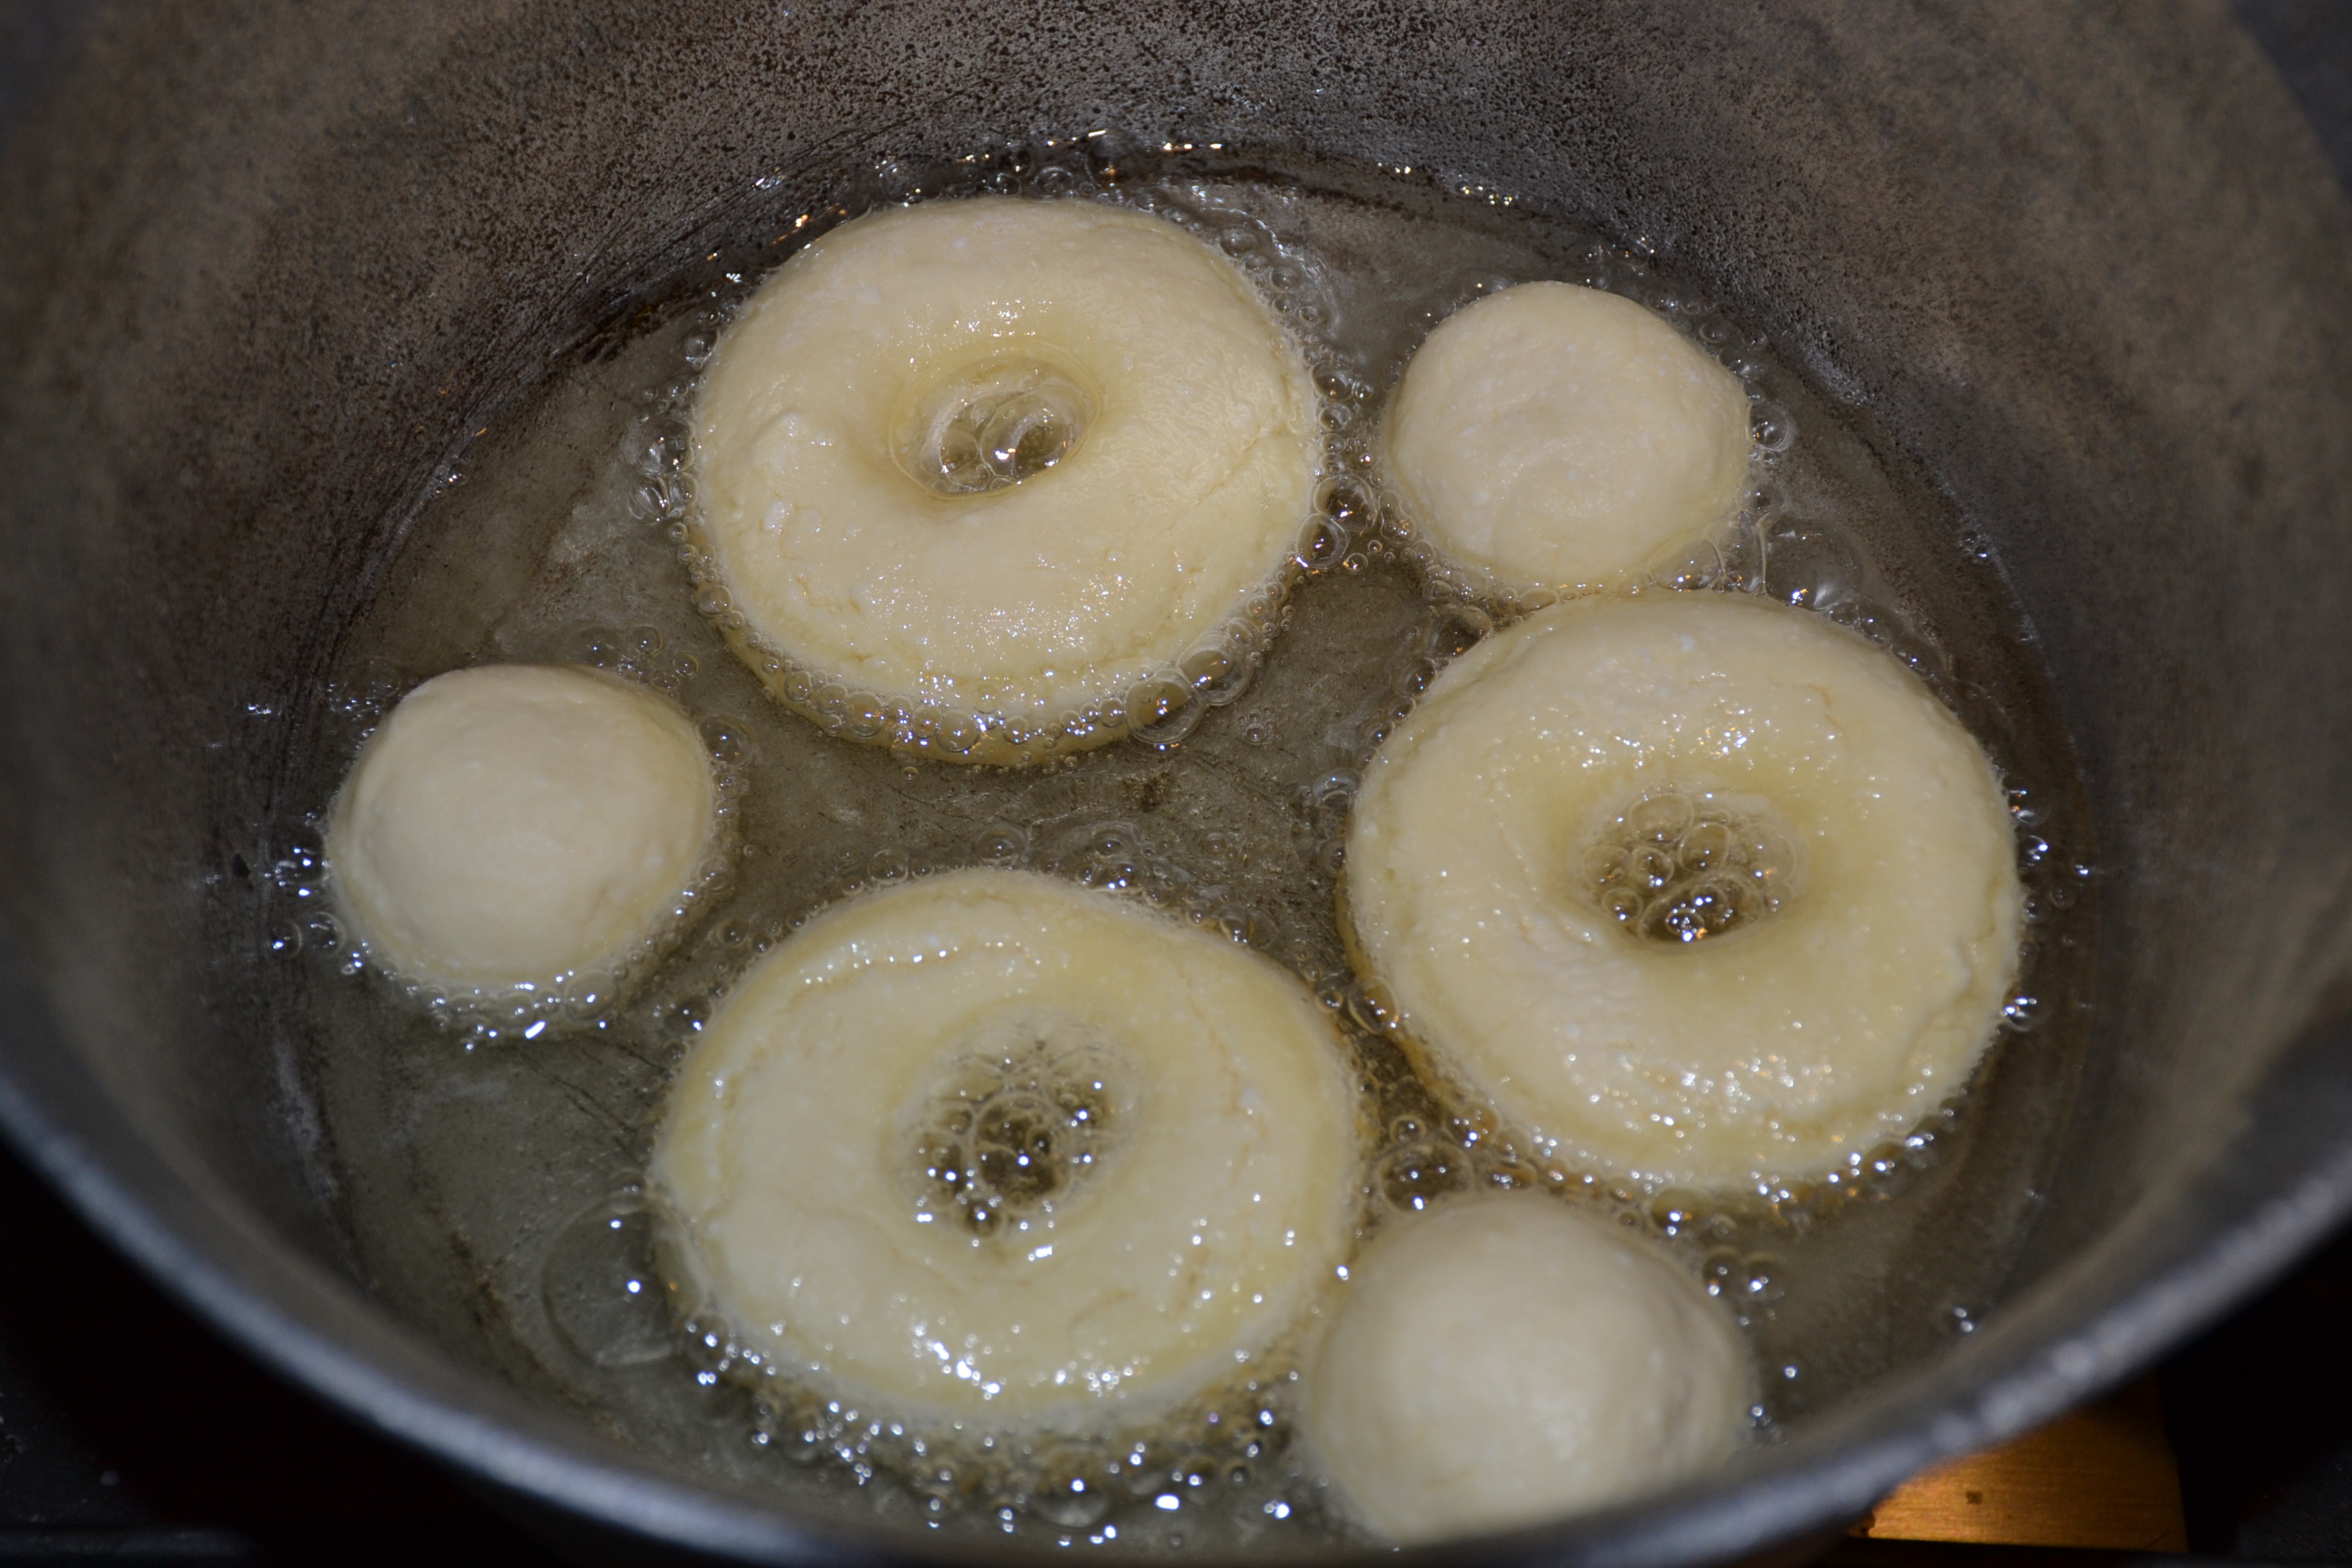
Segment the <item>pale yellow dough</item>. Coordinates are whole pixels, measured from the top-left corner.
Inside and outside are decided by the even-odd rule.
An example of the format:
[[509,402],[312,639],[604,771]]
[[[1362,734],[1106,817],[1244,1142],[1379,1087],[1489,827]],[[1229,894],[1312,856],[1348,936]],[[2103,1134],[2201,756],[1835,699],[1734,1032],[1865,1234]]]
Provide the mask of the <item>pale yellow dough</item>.
[[[695,1282],[739,1338],[782,1369],[904,1410],[1039,1417],[1068,1429],[1176,1397],[1243,1368],[1331,1280],[1349,1242],[1360,1137],[1341,1048],[1330,1024],[1296,980],[1249,951],[1118,899],[1031,873],[971,869],[868,895],[819,918],[754,968],[730,994],[681,1069],[659,1133],[653,1174],[684,1231]],[[977,1232],[940,1183],[928,1144],[975,1095],[1033,1081],[1053,1097],[1055,1188],[1004,1210],[991,1232]],[[1086,1128],[1058,1117],[1083,1101]]]
[[[1252,596],[1275,586],[1307,516],[1320,458],[1317,399],[1301,354],[1236,267],[1172,223],[1094,202],[977,198],[888,210],[856,220],[809,244],[767,281],[721,338],[695,405],[692,470],[703,528],[750,639],[738,646],[786,700],[813,712],[810,679],[878,696],[954,738],[930,749],[962,761],[1016,762],[1115,738],[1129,688],[1225,636]],[[958,407],[1042,376],[1079,416],[1080,436],[1062,460],[1000,489],[943,495],[925,477],[931,436]],[[957,726],[977,713],[1005,721],[985,736]]]
[[[1899,663],[1851,633],[1806,612],[1715,594],[1666,594],[1557,606],[1490,638],[1447,668],[1369,767],[1348,843],[1346,896],[1363,962],[1392,990],[1409,1035],[1473,1088],[1587,1163],[1653,1182],[1727,1188],[1822,1172],[1908,1131],[1966,1081],[1993,1031],[2019,960],[2022,902],[2004,795],[1986,757],[1956,719]],[[1586,854],[1636,802],[1663,788],[1769,823],[1796,851],[1778,913],[1690,946],[1645,941],[1611,918],[1580,878]]]
[[1749,445],[1749,403],[1738,378],[1657,315],[1622,296],[1560,282],[1522,284],[1475,302],[1438,325],[1410,362],[1384,425],[1387,469],[1412,519],[1443,554],[1490,589],[1512,595],[1539,589],[1569,593],[1615,585],[1678,547],[1695,544],[1732,521],[1747,489]]
[[1531,1523],[1630,1500],[1686,1479],[1733,1453],[1748,1424],[1749,1370],[1731,1321],[1694,1281],[1611,1225],[1547,1197],[1529,1194],[1472,1199],[1409,1219],[1378,1239],[1358,1264],[1308,1374],[1305,1430],[1353,1505],[1378,1527],[1407,1544]]
[[709,758],[691,722],[664,698],[621,680],[573,667],[495,666],[452,671],[424,683],[401,701],[364,747],[331,812],[326,848],[336,899],[374,957],[399,974],[463,995],[561,995],[583,978],[605,977],[669,921],[695,881],[712,839],[718,807]]

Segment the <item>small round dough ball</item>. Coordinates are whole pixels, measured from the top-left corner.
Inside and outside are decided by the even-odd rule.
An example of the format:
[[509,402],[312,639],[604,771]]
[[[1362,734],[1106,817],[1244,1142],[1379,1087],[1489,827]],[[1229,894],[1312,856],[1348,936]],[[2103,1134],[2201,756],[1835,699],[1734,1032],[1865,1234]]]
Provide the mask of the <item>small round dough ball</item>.
[[683,1231],[688,1277],[735,1334],[779,1367],[908,1413],[1048,1420],[1066,1431],[1165,1404],[1237,1372],[1330,1284],[1349,1240],[1361,1141],[1343,1050],[1328,1020],[1294,977],[1242,947],[1108,894],[1026,872],[974,868],[857,898],[816,920],[754,967],[731,992],[683,1065],[658,1135],[654,1178]]
[[908,718],[869,717],[845,731],[975,763],[1019,762],[1115,739],[1127,721],[1105,711],[1197,650],[1223,645],[1254,595],[1278,591],[1320,473],[1318,405],[1302,354],[1236,266],[1171,222],[1091,201],[975,198],[881,211],[822,236],[779,268],[722,335],[694,406],[692,472],[702,527],[743,627],[736,647],[788,704],[824,719],[812,692],[838,682],[859,714],[898,706]]
[[1408,1035],[1448,1072],[1580,1162],[1643,1181],[1725,1189],[1822,1173],[1904,1134],[1965,1083],[1992,1035],[2019,960],[2023,906],[2007,799],[1985,754],[1949,710],[1892,656],[1818,616],[1742,596],[1671,593],[1557,605],[1489,638],[1444,670],[1368,767],[1346,848],[1346,896],[1360,961],[1391,989]]
[[1439,552],[1504,596],[1541,589],[1570,593],[1616,585],[1674,547],[1696,543],[1736,515],[1748,484],[1749,405],[1740,381],[1688,339],[1646,308],[1614,293],[1555,281],[1521,284],[1468,305],[1437,326],[1410,362],[1384,425],[1387,468],[1411,516]]
[[1687,1479],[1734,1453],[1748,1426],[1749,1369],[1734,1325],[1695,1281],[1612,1226],[1542,1195],[1517,1194],[1460,1202],[1402,1222],[1360,1258],[1309,1372],[1305,1431],[1351,1501],[1380,1528],[1407,1543],[1523,1525],[1627,1500]]
[[464,996],[562,992],[575,976],[609,974],[661,931],[697,878],[712,839],[718,804],[709,758],[691,721],[662,697],[614,678],[573,667],[493,666],[451,671],[424,683],[403,700],[369,741],[333,806],[326,848],[336,899],[373,957],[398,973]]

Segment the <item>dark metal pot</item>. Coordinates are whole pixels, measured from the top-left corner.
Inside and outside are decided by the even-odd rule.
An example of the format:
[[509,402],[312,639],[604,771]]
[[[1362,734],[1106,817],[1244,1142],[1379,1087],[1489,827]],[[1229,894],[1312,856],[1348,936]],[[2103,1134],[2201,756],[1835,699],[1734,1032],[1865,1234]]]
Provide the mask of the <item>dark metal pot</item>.
[[[2310,134],[2257,52],[2215,5],[1967,7],[1326,5],[1125,7],[665,4],[247,5],[21,8],[0,102],[14,114],[0,176],[0,808],[9,955],[0,983],[0,1122],[97,1226],[229,1334],[316,1392],[583,1532],[777,1561],[942,1550],[817,1500],[730,1486],[601,1436],[591,1415],[509,1374],[464,1306],[418,1312],[338,1235],[335,1151],[263,982],[252,893],[310,686],[401,550],[434,475],[541,372],[740,230],[767,176],[809,190],[883,153],[938,154],[1006,133],[1116,123],[1183,139],[1433,167],[1648,240],[1755,326],[1966,534],[1991,542],[2084,771],[2100,851],[2102,957],[2084,1052],[1997,1075],[2033,1147],[2004,1157],[1998,1278],[1980,1279],[1973,1335],[1886,1342],[1876,1370],[1721,1479],[1664,1500],[1483,1544],[1489,1557],[1624,1564],[1727,1558],[1833,1528],[1930,1460],[2020,1430],[2128,1373],[2280,1270],[2352,1197],[2352,226]],[[1916,1235],[1889,1268],[1916,1296],[1962,1276],[1980,1239],[1963,1227]]]

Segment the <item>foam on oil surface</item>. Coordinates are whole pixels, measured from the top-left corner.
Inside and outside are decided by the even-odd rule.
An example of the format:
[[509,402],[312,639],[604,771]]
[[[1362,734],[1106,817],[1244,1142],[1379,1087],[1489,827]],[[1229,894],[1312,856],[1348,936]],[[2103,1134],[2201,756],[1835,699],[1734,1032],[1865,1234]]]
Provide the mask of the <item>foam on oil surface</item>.
[[[688,1334],[672,1313],[639,1179],[671,1068],[732,977],[824,905],[860,889],[972,864],[1023,865],[1134,895],[1245,942],[1297,972],[1342,1020],[1374,1124],[1390,1130],[1365,1178],[1364,1226],[1483,1184],[1546,1187],[1654,1234],[1738,1308],[1767,1378],[1756,1418],[1767,1436],[1980,1321],[2021,1231],[2084,1034],[2093,887],[2070,762],[1997,577],[1919,478],[1875,451],[1706,295],[1594,232],[1412,174],[1108,145],[1028,142],[919,171],[894,168],[824,211],[773,214],[768,233],[814,233],[872,200],[976,188],[1098,194],[1182,221],[1252,271],[1310,349],[1336,463],[1276,631],[1137,739],[1022,772],[925,763],[828,734],[775,704],[722,641],[724,605],[696,603],[679,473],[684,399],[725,312],[759,280],[748,267],[709,293],[639,313],[640,331],[556,367],[529,405],[495,422],[425,516],[328,690],[274,867],[278,1026],[299,1040],[326,1128],[325,1164],[355,1257],[383,1299],[447,1344],[688,1469],[950,1531],[1223,1549],[1348,1533],[1288,1439],[1289,1369],[1265,1364],[1152,1431],[1087,1443],[909,1430],[832,1393],[746,1381],[721,1335]],[[1997,1061],[1964,1101],[1821,1182],[1735,1203],[1627,1189],[1553,1163],[1469,1098],[1417,1079],[1347,963],[1333,909],[1348,814],[1362,763],[1442,666],[1517,607],[1475,604],[1428,561],[1368,461],[1381,404],[1429,325],[1469,299],[1536,277],[1614,288],[1661,311],[1741,374],[1756,399],[1757,490],[1733,535],[1660,571],[1664,583],[1766,594],[1852,624],[1906,659],[1960,713],[2011,784],[2036,934]],[[373,720],[417,680],[467,661],[577,659],[675,694],[741,783],[739,858],[688,937],[620,1010],[445,1029],[363,971],[321,910],[315,819]]]

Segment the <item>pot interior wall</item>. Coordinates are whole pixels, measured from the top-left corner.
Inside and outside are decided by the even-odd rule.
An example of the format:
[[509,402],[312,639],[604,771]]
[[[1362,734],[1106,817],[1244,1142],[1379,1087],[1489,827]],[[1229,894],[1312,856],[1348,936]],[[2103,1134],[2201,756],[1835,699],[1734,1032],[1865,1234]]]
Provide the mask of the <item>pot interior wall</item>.
[[[6,358],[0,700],[13,934],[78,1054],[187,1180],[263,1221],[442,1348],[563,1410],[581,1390],[514,1331],[523,1301],[413,1163],[411,1117],[458,1115],[394,1079],[339,1100],[319,1085],[364,1078],[268,968],[269,870],[329,712],[320,689],[388,588],[406,591],[458,541],[426,497],[477,430],[527,416],[550,373],[764,243],[763,226],[900,161],[1106,125],[1341,171],[1409,166],[1637,237],[1756,329],[1953,542],[1988,541],[2004,582],[1955,574],[1909,585],[1942,618],[1996,623],[2021,657],[1996,670],[2061,730],[2014,742],[2079,761],[2096,845],[2102,970],[2080,1016],[2010,1043],[1948,1203],[1886,1241],[1885,1286],[1903,1300],[2067,1332],[2156,1266],[2242,1218],[2197,1194],[2283,1191],[2334,1133],[2295,1122],[2248,1168],[2248,1119],[2344,965],[2352,835],[2352,646],[2342,639],[2352,382],[2346,212],[2305,131],[2256,54],[2209,9],[1917,15],[1793,5],[1763,16],[1586,8],[1193,7],[1143,18],[901,6],[752,8],[689,3],[659,7],[126,8],[100,15],[8,148],[0,300]],[[1896,1405],[1966,1384],[1971,1343],[1822,1306],[1855,1353],[1814,1397]],[[727,1475],[695,1432],[636,1435],[688,1473]]]

